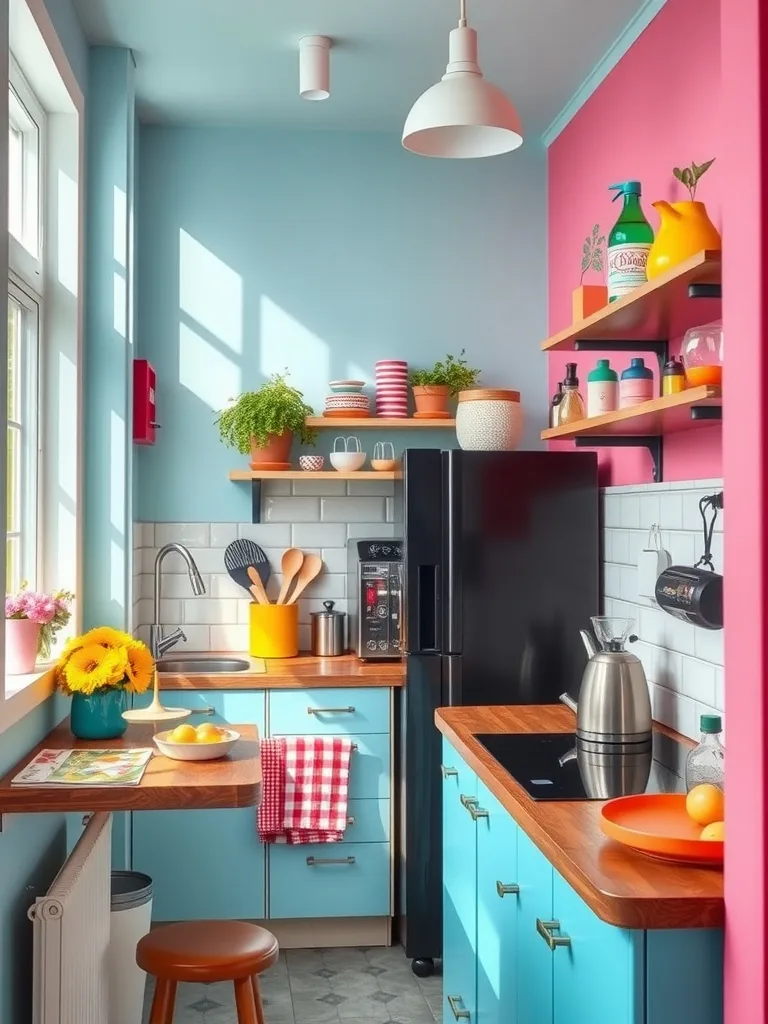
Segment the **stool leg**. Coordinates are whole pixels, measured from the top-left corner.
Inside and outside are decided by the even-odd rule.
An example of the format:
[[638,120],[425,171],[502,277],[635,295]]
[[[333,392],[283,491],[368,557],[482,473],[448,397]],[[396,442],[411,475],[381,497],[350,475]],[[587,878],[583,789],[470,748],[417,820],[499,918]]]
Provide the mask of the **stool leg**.
[[151,1009],[149,1024],[173,1024],[173,1020],[177,985],[175,981],[157,978],[156,986]]
[[252,975],[252,983],[255,1007],[257,1024],[266,1024],[260,990],[259,981],[257,975]]
[[238,1024],[259,1024],[256,1013],[252,983],[250,977],[234,980],[235,998]]

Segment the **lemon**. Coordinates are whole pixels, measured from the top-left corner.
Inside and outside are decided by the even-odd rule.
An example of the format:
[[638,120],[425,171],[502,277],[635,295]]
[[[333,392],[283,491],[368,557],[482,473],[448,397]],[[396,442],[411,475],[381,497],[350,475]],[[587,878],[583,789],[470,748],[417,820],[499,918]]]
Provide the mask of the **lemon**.
[[703,828],[699,839],[706,841],[725,841],[725,823],[722,821],[717,821],[709,824]]
[[169,738],[172,742],[179,743],[194,743],[197,739],[197,734],[195,728],[188,724],[181,724],[174,729]]
[[198,726],[197,725],[196,734],[197,741],[210,741],[209,737],[213,737],[217,740],[222,737],[223,730],[211,722],[205,722]]

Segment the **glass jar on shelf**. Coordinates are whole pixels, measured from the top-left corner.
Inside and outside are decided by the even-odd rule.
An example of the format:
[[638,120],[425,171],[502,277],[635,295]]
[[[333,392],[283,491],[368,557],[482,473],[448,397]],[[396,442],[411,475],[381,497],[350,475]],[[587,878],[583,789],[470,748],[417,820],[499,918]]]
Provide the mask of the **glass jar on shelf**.
[[717,320],[688,330],[684,336],[681,352],[688,387],[707,385],[720,386],[722,382],[723,344],[723,333],[722,320]]

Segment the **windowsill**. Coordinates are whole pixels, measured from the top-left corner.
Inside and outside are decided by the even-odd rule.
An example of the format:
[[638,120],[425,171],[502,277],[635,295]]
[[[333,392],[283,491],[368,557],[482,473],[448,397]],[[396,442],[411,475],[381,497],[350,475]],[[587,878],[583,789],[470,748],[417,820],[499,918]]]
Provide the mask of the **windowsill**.
[[55,686],[54,663],[45,663],[38,666],[34,673],[19,675],[5,675],[5,700],[0,713],[0,732],[7,730],[54,693]]

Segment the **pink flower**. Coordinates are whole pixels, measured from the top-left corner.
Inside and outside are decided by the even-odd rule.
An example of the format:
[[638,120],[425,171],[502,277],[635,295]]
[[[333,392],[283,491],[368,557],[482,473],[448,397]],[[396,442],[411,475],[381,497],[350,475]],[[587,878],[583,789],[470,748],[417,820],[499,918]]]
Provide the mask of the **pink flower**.
[[10,618],[18,615],[21,610],[21,604],[18,595],[6,595],[5,602],[5,617]]

